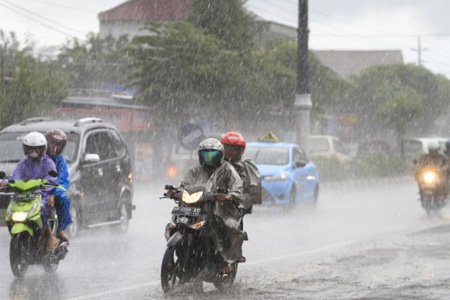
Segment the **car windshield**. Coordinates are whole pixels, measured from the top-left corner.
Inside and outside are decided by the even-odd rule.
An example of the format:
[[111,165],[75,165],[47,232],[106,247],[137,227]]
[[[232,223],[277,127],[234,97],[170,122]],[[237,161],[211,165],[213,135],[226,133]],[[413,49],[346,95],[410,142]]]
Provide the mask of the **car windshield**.
[[245,151],[245,156],[252,159],[256,164],[273,165],[284,165],[288,164],[289,160],[289,148],[273,147],[264,147],[248,146]]
[[326,152],[329,151],[330,147],[329,149],[328,139],[326,138],[311,138],[309,139],[309,143],[308,145],[310,153]]
[[[16,163],[20,161],[24,156],[22,146],[22,140],[26,133],[27,132],[13,132],[11,133],[4,133],[0,134],[0,163]],[[68,133],[67,136],[68,140],[65,148],[63,154],[70,164],[75,159],[77,154],[76,151],[79,139],[79,135],[75,133]]]

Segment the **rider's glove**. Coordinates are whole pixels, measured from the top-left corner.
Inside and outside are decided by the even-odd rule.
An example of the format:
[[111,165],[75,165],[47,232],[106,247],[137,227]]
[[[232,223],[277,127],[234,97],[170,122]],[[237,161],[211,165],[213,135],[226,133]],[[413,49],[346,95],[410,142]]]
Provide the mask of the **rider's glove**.
[[203,198],[204,202],[209,203],[214,201],[215,200],[215,196],[211,193],[209,192],[205,192],[203,196]]

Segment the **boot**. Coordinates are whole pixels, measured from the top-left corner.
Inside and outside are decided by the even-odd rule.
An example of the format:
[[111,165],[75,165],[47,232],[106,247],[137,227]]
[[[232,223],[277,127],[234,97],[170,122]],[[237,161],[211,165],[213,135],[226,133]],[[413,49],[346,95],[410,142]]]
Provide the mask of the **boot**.
[[56,237],[62,241],[64,242],[68,242],[69,240],[67,235],[64,231],[60,231],[58,232]]
[[230,264],[226,262],[224,262],[223,265],[222,273],[225,274],[229,275],[230,274],[231,274],[233,270],[231,264]]
[[49,226],[47,226],[45,230],[45,231],[47,238],[47,243],[46,252],[49,253],[53,252],[58,247],[60,240],[54,236]]

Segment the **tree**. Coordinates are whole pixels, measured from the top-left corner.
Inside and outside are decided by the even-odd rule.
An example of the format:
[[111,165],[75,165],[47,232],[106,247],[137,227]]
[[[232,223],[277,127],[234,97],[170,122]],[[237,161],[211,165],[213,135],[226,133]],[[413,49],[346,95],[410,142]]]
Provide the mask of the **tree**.
[[127,47],[130,40],[125,36],[115,39],[110,36],[102,40],[98,34],[89,33],[86,42],[81,42],[75,38],[62,47],[61,52],[58,56],[58,62],[62,65],[69,75],[69,85],[72,88],[85,89],[104,89],[105,87],[120,88],[124,88],[127,84],[129,56]]
[[[342,79],[330,69],[322,64],[312,51],[309,56],[309,68],[310,72],[309,87],[312,97],[313,106],[312,115],[316,117],[325,113],[330,113],[330,114],[342,112],[345,108],[345,104],[344,100],[347,96],[350,86],[346,81]],[[268,69],[271,79],[279,77],[273,85],[269,85],[271,90],[280,97],[287,107],[290,107],[294,101],[297,76],[297,43],[289,41],[282,41],[273,43],[268,45],[267,49],[263,51],[262,59],[271,61],[272,67]]]
[[[450,81],[438,75],[435,75],[425,68],[412,65],[395,64],[397,65],[379,66],[371,67],[363,71],[360,76],[351,78],[352,90],[349,98],[348,107],[360,118],[359,134],[362,139],[381,137],[386,139],[386,124],[381,123],[387,119],[380,119],[379,111],[385,111],[391,101],[401,95],[408,95],[411,101],[415,102],[420,101],[423,105],[423,111],[413,119],[408,119],[406,133],[409,131],[417,135],[427,134],[431,132],[434,127],[434,122],[436,118],[446,111],[449,103],[450,95]],[[400,107],[407,104],[403,103]],[[399,100],[394,101],[396,104]],[[387,107],[383,108],[386,103]]]
[[413,122],[425,112],[425,108],[423,100],[419,95],[415,94],[413,90],[409,89],[397,94],[393,99],[381,105],[378,109],[377,115],[389,126],[396,132],[398,142],[402,141],[406,135],[407,129]]
[[33,50],[32,46],[21,48],[20,44],[16,39],[14,33],[9,36],[0,31],[1,64],[2,68],[1,73],[5,75],[0,81],[0,126],[6,126],[29,117],[46,115],[54,109],[57,104],[67,96],[66,87],[66,75],[58,66],[54,61],[44,61],[39,58],[32,57]]
[[188,21],[196,26],[204,29],[206,33],[215,35],[216,37],[225,42],[225,48],[230,49],[237,50],[241,52],[248,51],[253,47],[254,41],[254,35],[252,25],[252,17],[244,10],[244,4],[247,0],[224,0],[220,1],[210,0],[194,0],[192,6],[188,19]]

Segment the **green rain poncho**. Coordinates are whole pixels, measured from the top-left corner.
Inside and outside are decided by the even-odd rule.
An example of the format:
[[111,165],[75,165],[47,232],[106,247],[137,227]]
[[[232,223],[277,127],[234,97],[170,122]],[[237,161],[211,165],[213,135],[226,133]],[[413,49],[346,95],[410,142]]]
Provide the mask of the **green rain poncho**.
[[211,234],[217,248],[226,262],[232,263],[239,259],[242,255],[242,244],[245,237],[245,233],[239,230],[240,216],[238,206],[241,202],[243,187],[243,183],[235,169],[226,161],[222,165],[214,169],[203,166],[197,166],[190,169],[181,183],[184,186],[204,186],[210,192],[215,192],[217,188],[228,189],[233,198],[221,202],[215,201],[213,209],[213,216],[211,224]]

